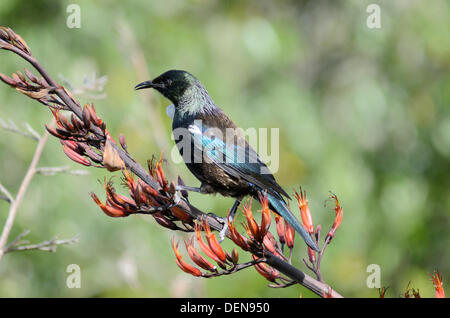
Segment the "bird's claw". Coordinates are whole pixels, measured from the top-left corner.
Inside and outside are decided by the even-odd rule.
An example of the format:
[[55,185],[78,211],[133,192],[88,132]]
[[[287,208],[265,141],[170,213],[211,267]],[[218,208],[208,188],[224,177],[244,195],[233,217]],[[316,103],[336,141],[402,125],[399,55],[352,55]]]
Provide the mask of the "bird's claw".
[[212,217],[218,222],[223,225],[223,227],[221,231],[219,233],[219,243],[222,243],[226,236],[227,228],[228,230],[228,225],[227,218],[220,217],[216,215],[213,213],[207,213],[208,216]]
[[219,243],[222,243],[224,240],[226,236],[226,233],[228,229],[228,222],[224,222],[224,225],[222,229],[219,233]]

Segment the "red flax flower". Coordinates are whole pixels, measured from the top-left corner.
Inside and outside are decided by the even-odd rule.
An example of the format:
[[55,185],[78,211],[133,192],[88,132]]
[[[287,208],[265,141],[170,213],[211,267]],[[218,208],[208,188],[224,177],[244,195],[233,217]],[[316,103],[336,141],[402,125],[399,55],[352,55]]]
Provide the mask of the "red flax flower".
[[295,230],[286,220],[285,223],[285,236],[286,244],[290,250],[291,249],[292,249],[294,245]]
[[262,210],[261,213],[262,213],[260,229],[260,236],[264,238],[268,232],[271,224],[271,212],[269,208],[268,197],[263,195],[262,196],[259,192],[259,200],[262,206]]
[[[139,188],[142,190],[143,201],[148,203],[150,206],[154,207],[158,207],[166,202],[165,198],[156,190],[151,187],[140,179],[138,179]],[[130,194],[133,190],[135,188],[130,188]],[[134,187],[137,185],[131,185]]]
[[282,245],[286,243],[285,234],[285,225],[284,221],[280,216],[276,214],[275,216],[277,235],[278,233],[279,240]]
[[175,244],[175,241],[173,237],[172,239],[172,248],[174,251],[176,258],[176,262],[180,269],[187,273],[197,277],[202,275],[201,271],[193,266],[185,262],[182,257],[178,250],[178,244]]
[[438,271],[433,271],[435,272],[431,275],[430,275],[434,285],[436,292],[436,298],[445,298],[445,294],[442,283],[442,278]]
[[226,259],[226,254],[221,247],[215,236],[212,232],[208,223],[206,219],[203,222],[203,228],[205,232],[207,241],[210,248],[219,259],[221,261],[224,263],[226,262],[227,258]]
[[386,290],[387,292],[388,287],[382,287],[378,289],[379,291],[379,297],[381,298],[385,298]]
[[316,260],[316,251],[315,251],[308,246],[307,250],[308,256],[309,259],[312,264],[315,264]]
[[337,196],[335,194],[331,194],[331,198],[335,200],[336,205],[335,206],[335,214],[336,214],[334,222],[331,229],[330,230],[327,235],[326,239],[329,238],[330,242],[333,237],[334,237],[335,233],[341,224],[343,217],[343,210],[339,203]]
[[201,235],[201,227],[202,226],[197,223],[195,225],[195,236],[197,240],[197,242],[202,250],[208,257],[212,259],[222,268],[226,268],[225,263],[225,262],[220,259],[215,253],[204,241]]
[[[142,204],[146,204],[150,203],[156,206],[160,205],[153,199],[160,196],[159,195],[158,191],[154,191],[155,197],[154,197],[145,190],[144,184],[141,180],[135,181],[132,174],[128,170],[124,169],[123,172],[124,177],[123,181],[125,185],[129,190],[130,197],[136,202],[137,207],[141,207]],[[150,188],[149,186],[146,188]]]
[[128,213],[132,213],[136,211],[137,209],[135,201],[129,198],[119,194],[117,194],[113,186],[111,181],[108,182],[107,183],[105,179],[104,186],[107,197],[106,202],[106,204],[117,208],[122,209]]
[[[162,167],[161,158],[156,168],[156,170],[155,170],[158,182],[161,186],[164,191],[168,191],[169,189],[167,179],[166,179],[164,171]],[[162,153],[161,154],[162,156]]]
[[269,233],[264,237],[263,242],[263,244],[266,249],[271,253],[275,255],[277,254],[277,253],[274,242],[271,240],[270,233]]
[[246,218],[247,222],[247,228],[246,228],[249,235],[250,236],[256,241],[260,242],[262,238],[260,235],[260,230],[258,225],[253,216],[251,206],[251,199],[248,200],[248,201],[241,210],[242,210]]
[[282,256],[279,251],[280,251],[279,246],[275,238],[272,233],[268,232],[264,238],[263,240],[263,244],[266,249],[271,253],[282,258]]
[[136,187],[137,187],[136,181],[135,181],[131,172],[125,169],[123,170],[123,174],[124,176],[123,181],[125,185],[130,191],[132,193],[134,192]]
[[249,251],[249,246],[246,237],[242,236],[236,228],[234,224],[234,223],[230,222],[229,214],[229,212],[227,216],[228,228],[230,235],[231,240],[245,251]]
[[190,257],[194,263],[205,270],[214,271],[216,270],[216,267],[207,260],[202,256],[200,255],[194,246],[193,241],[193,237],[190,241],[184,240],[186,248]]
[[411,282],[408,282],[408,283],[405,290],[404,297],[407,298],[413,298],[411,297],[417,298],[421,298],[420,293],[418,289],[412,288],[409,287]]
[[163,170],[162,166],[162,162],[163,150],[160,155],[160,156],[159,160],[155,163],[155,159],[153,156],[152,160],[148,160],[148,166],[149,172],[157,181],[163,190],[167,192],[169,189],[168,182],[165,176],[164,170]]
[[176,223],[166,218],[162,212],[155,212],[157,213],[153,213],[152,215],[157,223],[162,226],[169,229],[176,230],[180,228],[176,225]]
[[[256,271],[265,278],[269,281],[275,283],[275,280],[280,276],[278,271],[267,265],[263,263],[259,263],[254,265]],[[254,255],[252,255],[252,259],[255,260],[256,260],[259,258]]]
[[183,222],[188,224],[192,223],[193,219],[192,217],[179,207],[177,206],[170,208],[170,210],[174,216]]
[[74,125],[63,115],[57,110],[50,108],[51,111],[55,119],[56,123],[59,128],[69,132],[73,130],[74,130]]
[[301,218],[305,229],[308,233],[313,234],[314,232],[314,228],[311,214],[306,197],[306,191],[302,191],[301,187],[300,190],[300,194],[296,192],[295,191],[295,196],[298,202],[298,206],[301,213]]
[[111,217],[127,217],[129,214],[122,208],[115,207],[108,205],[102,203],[97,196],[93,193],[90,193],[91,196],[97,205],[101,208],[104,213]]

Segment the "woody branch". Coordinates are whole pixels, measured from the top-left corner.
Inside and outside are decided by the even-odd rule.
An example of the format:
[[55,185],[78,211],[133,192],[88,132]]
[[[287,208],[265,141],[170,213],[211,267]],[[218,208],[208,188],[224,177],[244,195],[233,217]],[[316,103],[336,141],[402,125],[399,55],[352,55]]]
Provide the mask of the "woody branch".
[[[31,53],[30,49],[22,38],[9,28],[0,27],[0,49],[13,52],[31,64],[41,77],[37,77],[30,70],[25,70],[25,75],[18,71],[10,77],[0,74],[1,80],[21,93],[50,108],[56,121],[56,128],[46,126],[49,133],[60,139],[65,153],[71,160],[84,165],[105,168],[110,171],[122,170],[130,192],[131,199],[117,194],[109,181],[104,183],[108,201],[104,204],[92,193],[93,198],[106,214],[115,217],[122,217],[137,213],[152,215],[159,224],[173,230],[193,231],[200,223],[209,240],[213,240],[209,228],[219,231],[224,227],[217,219],[201,211],[189,203],[187,199],[178,195],[174,183],[168,183],[165,179],[160,161],[156,165],[150,161],[148,172],[128,153],[125,140],[121,134],[119,140],[121,148],[114,140],[106,129],[106,125],[98,116],[93,104],[82,106],[67,89],[57,83]],[[254,266],[262,275],[276,271],[286,276],[281,279],[285,285],[278,283],[278,286],[286,287],[296,283],[300,284],[322,297],[343,297],[323,282],[313,278],[294,266],[280,253],[273,254],[262,243],[266,235],[254,241],[256,233],[248,226],[249,241],[248,248],[254,258],[247,265]],[[228,273],[246,268],[246,265],[238,265],[234,263],[232,254],[225,253],[220,261],[224,263],[224,271],[207,275],[211,276]],[[72,113],[70,120],[59,112],[66,109]],[[232,239],[232,234],[229,229],[226,236]],[[138,177],[136,182],[131,173]]]

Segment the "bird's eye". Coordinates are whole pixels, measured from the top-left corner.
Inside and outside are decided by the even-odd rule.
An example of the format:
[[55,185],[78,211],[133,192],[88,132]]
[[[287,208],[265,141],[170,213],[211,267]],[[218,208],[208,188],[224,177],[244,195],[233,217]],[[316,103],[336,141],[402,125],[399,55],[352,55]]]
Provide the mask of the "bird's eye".
[[165,86],[171,86],[172,84],[172,80],[171,79],[167,79],[166,81],[165,79]]

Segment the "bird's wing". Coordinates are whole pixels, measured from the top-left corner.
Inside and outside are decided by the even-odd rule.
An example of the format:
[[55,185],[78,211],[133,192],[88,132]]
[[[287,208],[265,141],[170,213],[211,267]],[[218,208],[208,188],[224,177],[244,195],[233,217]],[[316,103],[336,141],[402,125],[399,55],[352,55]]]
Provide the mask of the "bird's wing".
[[203,151],[203,155],[219,167],[230,175],[237,178],[241,178],[263,190],[265,190],[274,195],[281,198],[280,194],[289,198],[289,196],[277,183],[269,169],[247,142],[245,138],[239,142],[228,144],[219,137],[214,134],[214,129],[212,130],[204,126],[200,127],[194,123],[189,126],[188,129],[192,137],[194,146],[194,150]]

